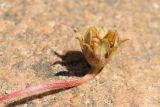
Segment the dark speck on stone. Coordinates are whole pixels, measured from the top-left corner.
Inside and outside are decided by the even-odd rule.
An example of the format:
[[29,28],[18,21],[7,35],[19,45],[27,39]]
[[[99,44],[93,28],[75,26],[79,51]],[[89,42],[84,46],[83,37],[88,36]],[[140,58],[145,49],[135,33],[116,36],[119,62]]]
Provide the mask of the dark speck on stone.
[[0,57],[0,67],[3,67],[7,65],[7,61],[6,58],[2,57],[1,55]]
[[106,0],[106,1],[109,5],[113,6],[118,2],[120,1],[118,0]]
[[19,70],[23,67],[24,63],[23,61],[19,61],[21,62],[17,62],[17,63],[12,65],[12,68],[18,70]]
[[139,107],[139,105],[133,102],[131,104],[130,102],[130,107]]
[[16,21],[16,16],[10,13],[11,12],[7,12],[2,16],[3,18],[3,20]]
[[5,39],[5,35],[1,32],[0,33],[0,41],[1,41]]

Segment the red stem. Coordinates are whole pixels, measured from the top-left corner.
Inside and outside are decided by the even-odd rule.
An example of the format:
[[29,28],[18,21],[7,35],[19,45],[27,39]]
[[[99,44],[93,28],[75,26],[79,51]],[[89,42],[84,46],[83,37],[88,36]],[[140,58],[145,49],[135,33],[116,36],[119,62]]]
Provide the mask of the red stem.
[[77,86],[91,79],[96,75],[92,73],[88,73],[90,74],[87,74],[83,77],[77,80],[70,81],[66,82],[58,82],[54,83],[56,82],[43,84],[37,86],[26,88],[12,93],[2,97],[1,99],[0,97],[0,103],[3,103],[10,99],[20,96],[24,95],[25,94],[35,93],[34,92],[45,90],[48,89],[59,89],[68,88],[72,87]]

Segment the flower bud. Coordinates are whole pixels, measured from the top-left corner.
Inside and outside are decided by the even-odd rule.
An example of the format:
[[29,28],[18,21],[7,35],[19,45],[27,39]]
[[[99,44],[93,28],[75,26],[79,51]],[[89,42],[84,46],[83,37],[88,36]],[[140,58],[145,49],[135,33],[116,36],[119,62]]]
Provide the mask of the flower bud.
[[109,30],[108,33],[105,34],[104,30],[102,29],[101,28],[98,32],[97,29],[94,27],[90,27],[85,34],[84,37],[80,37],[82,36],[77,32],[77,39],[79,40],[81,47],[83,53],[86,59],[91,66],[92,67],[104,67],[105,63],[106,64],[113,53],[114,52],[115,52],[120,44],[126,40],[120,41],[116,30]]

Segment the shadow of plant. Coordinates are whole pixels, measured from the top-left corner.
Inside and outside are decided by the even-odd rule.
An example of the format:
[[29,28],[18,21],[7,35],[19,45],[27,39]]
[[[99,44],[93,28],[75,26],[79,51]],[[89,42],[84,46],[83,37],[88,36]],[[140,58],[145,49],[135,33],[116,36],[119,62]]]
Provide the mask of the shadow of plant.
[[60,64],[64,66],[66,66],[66,67],[68,71],[61,71],[55,74],[55,76],[75,76],[79,77],[83,76],[88,73],[88,72],[90,68],[90,67],[82,53],[79,51],[68,51],[66,54],[62,55],[58,54],[60,53],[54,52],[55,54],[56,55],[62,59],[62,61],[57,61],[53,63],[53,65]]

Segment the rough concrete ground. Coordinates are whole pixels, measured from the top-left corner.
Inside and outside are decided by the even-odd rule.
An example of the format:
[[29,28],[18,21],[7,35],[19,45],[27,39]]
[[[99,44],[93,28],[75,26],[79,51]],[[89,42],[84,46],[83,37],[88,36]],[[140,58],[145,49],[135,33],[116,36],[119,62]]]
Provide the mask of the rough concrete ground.
[[8,105],[11,107],[15,106],[16,107],[160,107],[160,29],[160,1],[158,0],[80,0],[5,0],[0,0],[0,96],[4,95],[29,86],[34,86],[38,84],[54,81],[65,81],[79,78],[84,72],[82,74],[82,69],[75,67],[80,64],[77,60],[73,60],[69,66],[75,72],[71,72],[69,76],[65,75],[55,75],[60,72],[66,72],[70,70],[64,65],[57,64],[53,66],[53,62],[63,60],[55,54],[55,51],[62,55],[69,51],[79,51],[80,47],[73,31],[76,28],[83,34],[90,25],[93,25],[99,28],[102,27],[107,30],[111,28],[116,28],[118,31],[121,38],[129,38],[130,40],[122,45],[114,56],[114,57],[100,74],[94,79],[80,86],[71,89],[56,93],[50,92],[38,96],[33,96],[23,101],[19,100],[15,103]]

